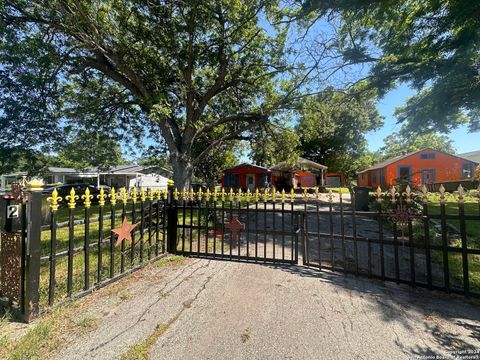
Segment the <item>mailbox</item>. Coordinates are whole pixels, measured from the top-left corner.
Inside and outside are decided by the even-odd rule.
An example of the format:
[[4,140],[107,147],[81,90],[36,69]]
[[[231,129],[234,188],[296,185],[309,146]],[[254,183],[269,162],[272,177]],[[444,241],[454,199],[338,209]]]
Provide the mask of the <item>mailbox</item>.
[[22,206],[15,201],[12,195],[7,194],[0,197],[0,231],[7,232],[17,232],[22,230]]

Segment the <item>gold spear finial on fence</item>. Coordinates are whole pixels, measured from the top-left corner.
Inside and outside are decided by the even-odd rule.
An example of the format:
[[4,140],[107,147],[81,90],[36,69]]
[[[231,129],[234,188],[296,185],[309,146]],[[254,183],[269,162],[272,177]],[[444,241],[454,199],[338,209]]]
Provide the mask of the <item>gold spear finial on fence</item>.
[[179,193],[178,188],[175,188],[173,192],[173,196],[174,200],[178,200],[179,198]]
[[154,192],[153,188],[149,188],[148,193],[148,199],[151,201],[155,200],[154,199]]
[[111,205],[114,206],[116,205],[117,195],[114,187],[112,187],[110,191],[110,194],[107,196],[109,196]]
[[79,198],[79,196],[75,194],[75,191],[73,187],[72,187],[70,191],[70,194],[66,196],[66,198],[68,201],[68,206],[70,209],[74,209],[76,205],[76,200],[80,199]]
[[378,204],[382,203],[383,198],[383,194],[384,195],[380,186],[378,186],[375,193],[375,197]]
[[218,199],[218,192],[217,187],[214,187],[213,194],[213,200],[215,203]]
[[332,190],[330,189],[327,196],[328,198],[329,203],[333,203],[333,200],[334,196]]
[[85,193],[80,197],[84,200],[84,204],[85,208],[90,208],[91,206],[91,199],[93,199],[93,195],[90,194],[90,191],[88,187],[85,189]]
[[308,192],[306,188],[304,188],[303,193],[304,202],[305,201],[309,200],[308,199]]
[[205,193],[205,199],[207,203],[209,203],[211,199],[211,193],[209,188],[208,187]]
[[132,190],[131,194],[131,198],[134,205],[137,201],[138,196],[137,189],[135,186]]
[[464,204],[464,198],[465,192],[461,184],[458,187],[457,192],[458,198],[457,200],[458,204]]
[[439,190],[440,195],[440,199],[439,200],[440,204],[445,204],[446,202],[446,192],[445,187],[441,183]]
[[425,204],[429,203],[428,202],[428,197],[429,193],[427,188],[424,184],[421,188],[422,198],[422,202]]
[[393,185],[388,192],[387,195],[390,199],[390,202],[393,204],[395,204],[397,200],[397,197],[399,197],[399,195],[397,190]]
[[404,192],[401,194],[405,197],[406,203],[411,203],[413,194],[409,185],[408,184]]
[[192,201],[193,201],[195,197],[195,193],[193,189],[194,188],[190,188],[189,195],[189,200]]
[[286,199],[286,194],[285,189],[282,189],[281,194],[281,202],[284,203],[285,203]]
[[52,196],[47,198],[47,201],[50,202],[50,207],[52,211],[52,212],[56,212],[58,210],[59,206],[59,202],[63,201],[62,200],[62,197],[58,196],[58,192],[56,188],[55,187],[51,194]]
[[223,203],[225,200],[226,195],[225,190],[225,189],[226,188],[222,187],[221,192],[221,199]]
[[277,192],[275,188],[272,188],[271,197],[273,203],[275,203],[277,199]]
[[290,201],[292,204],[295,200],[295,192],[293,188],[290,190]]
[[128,201],[128,196],[126,187],[123,187],[121,190],[120,195],[121,201],[122,201],[124,205],[126,205]]
[[104,206],[105,204],[105,200],[107,196],[104,191],[104,187],[100,188],[100,191],[97,197],[99,200],[99,206]]
[[258,202],[260,198],[260,195],[259,190],[260,189],[256,188],[254,194],[255,202]]
[[197,192],[197,198],[199,202],[202,202],[203,198],[203,191],[201,187],[200,186]]
[[140,196],[140,198],[141,202],[145,202],[146,200],[146,193],[144,187],[141,187]]
[[268,202],[269,200],[269,193],[267,188],[265,188],[262,196],[264,202]]
[[159,189],[155,192],[156,200],[159,201],[162,199],[162,191],[163,190]]
[[233,188],[230,188],[228,195],[228,197],[229,201],[233,201],[234,199],[234,193]]
[[184,187],[181,193],[181,197],[182,201],[186,201],[187,197],[187,191],[185,187]]
[[168,198],[168,190],[166,187],[162,193],[163,200],[166,201]]

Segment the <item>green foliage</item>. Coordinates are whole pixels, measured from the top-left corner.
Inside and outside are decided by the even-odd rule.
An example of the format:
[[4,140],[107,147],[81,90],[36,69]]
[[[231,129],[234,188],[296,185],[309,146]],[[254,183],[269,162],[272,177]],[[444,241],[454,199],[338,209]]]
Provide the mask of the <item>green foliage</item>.
[[[259,21],[278,20],[279,14],[278,1],[240,0],[229,1],[203,0],[176,1],[163,0],[154,5],[151,1],[106,1],[74,2],[30,0],[13,0],[1,3],[0,42],[0,92],[1,122],[9,140],[13,139],[17,145],[36,146],[55,144],[63,134],[59,129],[108,133],[111,138],[125,140],[125,144],[132,144],[146,136],[167,149],[177,184],[181,187],[189,180],[196,164],[202,163],[207,156],[228,141],[246,138],[284,103],[284,94],[293,95],[299,84],[288,81],[292,74],[284,59],[287,25],[272,25],[267,32]],[[197,142],[208,141],[208,146],[198,153]],[[281,75],[281,90],[276,84]],[[15,137],[18,128],[23,136]]]
[[250,143],[251,154],[250,155],[253,162],[260,165],[268,167],[283,162],[295,162],[301,154],[300,145],[300,140],[297,131],[287,126],[279,126],[272,129],[262,129],[253,134]]
[[398,119],[407,123],[416,131],[438,131],[445,132],[467,121],[472,131],[480,131],[480,78],[478,74],[480,34],[480,2],[456,0],[447,1],[429,0],[393,0],[371,1],[341,0],[333,1],[308,0],[304,2],[303,13],[340,14],[340,36],[337,45],[346,60],[353,63],[371,63],[368,79],[369,85],[380,90],[382,94],[396,86],[398,82],[406,82],[420,92],[406,103],[397,113]]
[[390,159],[391,158],[427,148],[430,148],[452,154],[456,153],[452,141],[448,136],[435,133],[420,134],[408,133],[405,131],[399,131],[391,134],[384,139],[384,146],[380,149],[382,160]]
[[382,125],[382,119],[376,109],[373,97],[365,95],[361,97],[342,93],[327,92],[315,98],[310,98],[306,100],[301,110],[301,114],[295,131],[300,134],[301,148],[304,157],[328,166],[329,171],[337,171],[345,173],[349,178],[353,178],[356,170],[360,169],[374,160],[374,155],[366,153],[366,146],[365,133],[376,129]]

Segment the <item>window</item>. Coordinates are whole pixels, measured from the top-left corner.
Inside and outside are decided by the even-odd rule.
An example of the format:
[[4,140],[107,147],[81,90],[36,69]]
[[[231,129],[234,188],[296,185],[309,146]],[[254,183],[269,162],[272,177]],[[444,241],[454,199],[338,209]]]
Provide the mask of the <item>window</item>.
[[372,180],[373,184],[376,184],[377,180],[377,176],[375,175],[374,174]]
[[406,183],[410,184],[411,182],[411,180],[412,170],[410,166],[399,166],[398,169],[398,183],[401,184],[406,184]]
[[420,159],[424,160],[429,159],[435,159],[435,153],[423,153],[421,154],[420,155]]
[[462,164],[462,178],[466,179],[469,178],[473,177],[474,174],[473,163],[470,163],[466,162]]

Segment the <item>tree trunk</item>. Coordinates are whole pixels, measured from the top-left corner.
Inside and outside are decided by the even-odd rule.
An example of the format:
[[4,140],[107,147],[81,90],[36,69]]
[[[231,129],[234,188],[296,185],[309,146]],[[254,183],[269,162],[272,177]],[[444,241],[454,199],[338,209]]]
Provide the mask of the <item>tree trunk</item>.
[[173,170],[173,174],[174,186],[180,191],[182,191],[184,187],[187,191],[189,190],[193,173],[193,167],[191,159],[185,154],[178,155],[172,155],[170,158],[170,162],[172,166]]

